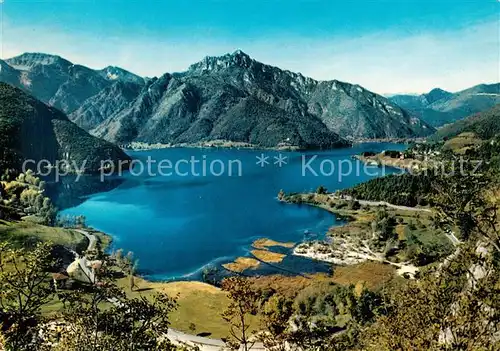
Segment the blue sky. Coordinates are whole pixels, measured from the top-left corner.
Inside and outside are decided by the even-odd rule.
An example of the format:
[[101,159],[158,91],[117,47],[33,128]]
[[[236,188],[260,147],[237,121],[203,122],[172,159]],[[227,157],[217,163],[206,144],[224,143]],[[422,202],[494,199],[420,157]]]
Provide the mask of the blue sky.
[[138,74],[152,76],[174,71],[181,71],[207,55],[220,55],[240,48],[258,60],[323,80],[337,79],[359,84],[380,93],[423,92],[438,87],[456,91],[479,83],[499,81],[499,18],[500,2],[496,0],[453,1],[449,0],[346,0],[342,1],[222,0],[109,1],[105,0],[4,0],[2,6],[2,20],[1,57],[7,58],[29,50],[58,54],[75,62],[98,68],[113,65],[121,66]]

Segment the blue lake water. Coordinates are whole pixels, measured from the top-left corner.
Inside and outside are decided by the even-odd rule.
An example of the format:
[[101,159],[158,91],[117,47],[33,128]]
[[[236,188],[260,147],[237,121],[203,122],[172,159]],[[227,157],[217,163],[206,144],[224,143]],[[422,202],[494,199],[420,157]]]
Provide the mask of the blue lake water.
[[[365,143],[344,149],[308,152],[282,152],[286,164],[274,164],[281,153],[274,151],[244,150],[189,149],[185,148],[130,152],[130,156],[145,163],[150,156],[151,173],[158,173],[158,161],[164,160],[163,176],[144,173],[140,175],[125,174],[116,186],[75,200],[70,207],[63,210],[62,214],[85,215],[88,225],[113,235],[113,247],[132,251],[139,260],[140,272],[149,279],[158,280],[198,278],[203,267],[229,262],[240,256],[248,255],[252,242],[258,238],[265,237],[280,241],[303,241],[305,230],[322,237],[330,226],[342,223],[327,212],[313,207],[282,204],[275,198],[280,189],[289,192],[311,191],[322,185],[331,190],[346,188],[379,176],[400,171],[389,168],[368,167],[352,159],[352,155],[365,151],[380,151],[390,149],[404,150],[405,144]],[[267,158],[264,167],[255,163],[262,154]],[[295,269],[296,261],[285,262],[286,269]],[[194,166],[188,162],[192,159],[199,161]],[[136,166],[133,173],[139,173],[140,167]],[[207,166],[203,176],[203,160]],[[175,174],[176,162],[180,174]],[[340,164],[344,175],[340,178]],[[353,171],[347,176],[350,166]],[[303,167],[309,161],[309,167]],[[332,173],[332,164],[336,169]]]

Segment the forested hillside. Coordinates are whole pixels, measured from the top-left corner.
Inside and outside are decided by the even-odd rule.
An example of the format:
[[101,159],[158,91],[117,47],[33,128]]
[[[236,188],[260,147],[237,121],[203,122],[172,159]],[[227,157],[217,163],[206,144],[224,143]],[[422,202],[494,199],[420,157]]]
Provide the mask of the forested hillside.
[[41,160],[47,160],[53,166],[57,160],[65,160],[76,163],[79,167],[83,165],[83,161],[87,160],[84,171],[89,172],[97,172],[101,166],[101,161],[108,160],[115,162],[122,160],[129,160],[129,158],[122,150],[110,143],[99,139],[90,135],[72,122],[60,111],[53,107],[48,106],[22,91],[7,84],[0,82],[0,132],[2,136],[0,140],[0,159],[2,171],[9,168],[20,169],[24,160],[33,160],[37,162]]
[[476,136],[484,140],[489,139],[500,133],[500,104],[499,104],[486,111],[472,115],[467,118],[446,126],[440,129],[433,135],[429,139],[432,141],[439,141],[449,139],[459,135],[459,134],[468,132],[476,134]]

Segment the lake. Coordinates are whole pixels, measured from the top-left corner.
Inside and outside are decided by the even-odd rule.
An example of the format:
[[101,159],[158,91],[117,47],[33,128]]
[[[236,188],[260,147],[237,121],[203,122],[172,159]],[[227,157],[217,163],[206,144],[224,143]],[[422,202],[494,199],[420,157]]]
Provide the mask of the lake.
[[[60,187],[66,192],[60,198],[66,200],[62,215],[85,215],[88,225],[112,235],[114,248],[133,251],[138,260],[141,274],[150,280],[200,279],[200,272],[207,266],[217,267],[249,253],[253,240],[264,237],[279,241],[302,242],[306,231],[321,238],[329,227],[343,223],[333,215],[317,208],[280,203],[276,198],[279,191],[294,192],[313,191],[321,184],[330,191],[349,187],[376,177],[401,171],[389,168],[367,167],[351,157],[363,151],[404,150],[406,145],[383,143],[363,143],[350,148],[324,151],[298,152],[284,152],[261,150],[205,149],[178,148],[128,152],[137,162],[131,173],[126,173],[120,178],[108,177],[101,183],[97,177],[91,180],[99,186],[81,186],[86,192],[67,192],[76,186],[66,184]],[[259,273],[271,273],[284,267],[285,271],[322,270],[305,258],[291,258],[283,262],[283,267],[264,267]],[[347,173],[352,166],[352,174]]]

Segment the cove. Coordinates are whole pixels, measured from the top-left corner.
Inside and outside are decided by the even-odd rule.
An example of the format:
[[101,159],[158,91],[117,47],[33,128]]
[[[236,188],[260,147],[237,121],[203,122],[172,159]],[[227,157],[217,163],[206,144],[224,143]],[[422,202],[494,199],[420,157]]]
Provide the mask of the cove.
[[[364,165],[351,157],[364,151],[402,150],[407,147],[402,144],[378,143],[362,143],[349,148],[324,151],[284,152],[261,150],[209,149],[179,148],[128,152],[132,157],[145,165],[150,159],[151,171],[125,173],[120,179],[110,178],[105,182],[113,182],[111,186],[99,181],[98,177],[87,182],[85,195],[76,191],[67,191],[79,185],[67,183],[60,189],[59,201],[64,200],[62,215],[85,215],[88,225],[113,236],[113,248],[121,248],[125,251],[133,251],[139,261],[140,273],[150,280],[200,279],[201,271],[208,266],[218,267],[240,256],[247,256],[253,241],[263,237],[286,242],[301,242],[305,232],[322,237],[329,227],[343,223],[333,215],[315,207],[282,204],[276,198],[278,191],[295,192],[313,191],[321,184],[330,191],[349,187],[373,178],[401,171],[395,169]],[[286,269],[304,271],[305,263],[297,260],[285,262]],[[339,178],[340,169],[332,172],[331,166],[342,165],[342,174],[347,173],[349,166],[354,171]],[[313,159],[310,165],[315,174],[308,169],[304,173],[304,162]],[[232,162],[233,171],[230,175],[227,168],[221,175],[221,166],[227,167]],[[258,274],[273,272],[272,267],[264,267]],[[191,159],[198,160],[194,174],[190,164]],[[158,169],[161,160],[169,160],[164,165],[162,172]],[[175,171],[175,164],[181,160],[179,167]],[[264,156],[266,162],[260,162]]]

